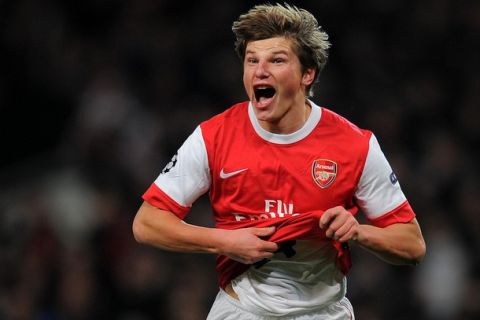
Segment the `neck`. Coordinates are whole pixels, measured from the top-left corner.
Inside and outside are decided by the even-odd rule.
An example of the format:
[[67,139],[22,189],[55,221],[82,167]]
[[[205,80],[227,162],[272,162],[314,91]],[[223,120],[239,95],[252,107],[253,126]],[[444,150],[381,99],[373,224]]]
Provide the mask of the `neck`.
[[302,128],[308,119],[310,115],[311,111],[311,107],[309,101],[305,100],[301,107],[295,108],[289,108],[286,113],[282,115],[279,120],[274,122],[270,121],[265,121],[259,120],[259,123],[262,128],[272,133],[279,134],[290,134]]

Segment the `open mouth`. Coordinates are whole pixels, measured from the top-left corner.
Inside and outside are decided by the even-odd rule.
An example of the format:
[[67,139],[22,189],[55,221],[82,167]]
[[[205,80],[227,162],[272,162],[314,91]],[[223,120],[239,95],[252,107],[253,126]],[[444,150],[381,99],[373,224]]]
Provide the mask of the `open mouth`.
[[276,91],[273,87],[265,86],[261,86],[254,88],[254,90],[255,100],[258,102],[264,102],[271,98],[275,96]]

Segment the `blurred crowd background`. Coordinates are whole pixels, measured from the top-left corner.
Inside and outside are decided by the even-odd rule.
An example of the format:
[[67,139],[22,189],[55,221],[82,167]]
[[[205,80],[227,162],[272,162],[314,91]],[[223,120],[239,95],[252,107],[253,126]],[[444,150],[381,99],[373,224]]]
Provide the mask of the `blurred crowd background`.
[[[0,315],[0,319],[37,319],[41,320],[96,319],[143,320],[154,319],[204,319],[217,291],[213,255],[167,253],[135,243],[130,226],[143,194],[197,123],[246,98],[241,79],[241,65],[233,50],[232,22],[257,2],[249,1],[95,0],[73,1],[0,0]],[[393,319],[480,319],[480,269],[479,132],[480,70],[479,66],[480,2],[460,0],[383,1],[379,0],[351,1],[289,1],[312,12],[331,38],[330,58],[316,89],[314,100],[375,133],[417,215],[427,242],[427,256],[419,267],[391,267],[360,248],[353,247],[353,268],[349,277],[348,295],[360,320]],[[186,220],[206,226],[212,225],[207,197],[201,197]]]

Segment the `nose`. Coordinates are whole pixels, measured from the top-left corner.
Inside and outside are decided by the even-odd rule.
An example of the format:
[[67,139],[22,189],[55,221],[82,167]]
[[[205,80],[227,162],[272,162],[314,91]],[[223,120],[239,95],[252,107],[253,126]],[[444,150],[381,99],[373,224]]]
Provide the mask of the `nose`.
[[258,78],[262,79],[266,78],[270,75],[268,69],[267,63],[264,61],[259,61],[257,64],[255,71],[255,76]]

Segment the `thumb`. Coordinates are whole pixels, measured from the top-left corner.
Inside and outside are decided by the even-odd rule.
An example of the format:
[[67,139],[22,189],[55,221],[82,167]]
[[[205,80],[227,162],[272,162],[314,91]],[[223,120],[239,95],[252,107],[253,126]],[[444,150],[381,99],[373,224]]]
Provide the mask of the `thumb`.
[[273,234],[275,231],[276,229],[273,225],[272,227],[256,228],[254,228],[254,234],[260,237],[268,236]]

